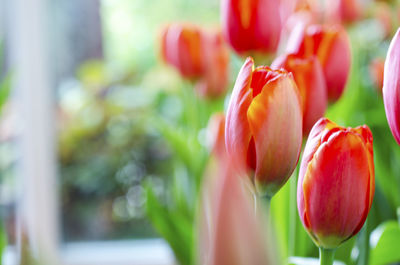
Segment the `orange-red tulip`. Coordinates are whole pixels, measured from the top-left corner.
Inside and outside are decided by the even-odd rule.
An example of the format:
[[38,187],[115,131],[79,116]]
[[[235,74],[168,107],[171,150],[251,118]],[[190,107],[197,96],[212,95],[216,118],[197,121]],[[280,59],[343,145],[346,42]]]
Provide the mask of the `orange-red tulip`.
[[299,174],[297,195],[298,209],[302,223],[316,244],[320,247],[328,249],[336,248],[340,244],[356,234],[362,227],[367,217],[373,200],[375,183],[374,181],[373,144],[372,133],[366,125],[355,128],[347,128],[341,127],[325,118],[321,118],[315,125],[311,131],[304,151]]
[[272,70],[268,67],[262,66],[254,69],[254,61],[249,57],[240,70],[234,87],[227,111],[225,133],[226,148],[228,154],[242,172],[254,176],[253,180],[260,195],[273,196],[287,180],[295,168],[298,161],[302,140],[302,113],[299,93],[291,73],[284,70]]
[[175,67],[184,77],[191,78],[197,78],[202,75],[204,71],[201,48],[202,34],[200,29],[193,25],[185,24],[171,24],[163,30],[161,41],[161,53],[165,62]]
[[369,69],[370,74],[375,87],[379,94],[382,94],[383,81],[384,73],[384,63],[385,63],[384,59],[380,58],[375,58],[370,62]]
[[229,80],[229,52],[227,47],[224,41],[221,33],[206,33],[206,31],[203,35],[202,49],[204,62],[204,73],[202,79],[197,83],[196,88],[198,92],[202,97],[207,98],[216,98],[221,96],[225,94],[227,88],[227,84]]
[[383,96],[386,114],[389,126],[396,141],[400,146],[400,29],[399,29],[392,40],[387,54],[385,63],[384,68],[384,75]]
[[228,42],[236,52],[241,53],[252,51],[256,51],[266,53],[272,53],[276,51],[279,42],[282,25],[281,5],[280,0],[222,0],[221,8],[221,12],[223,31],[224,36]]
[[312,25],[303,29],[302,32],[294,31],[289,41],[287,49],[288,53],[293,53],[305,57],[316,55],[321,63],[325,77],[328,93],[328,99],[331,101],[336,101],[343,93],[349,74],[351,62],[351,57],[350,42],[347,33],[341,26],[317,25]]
[[271,68],[282,68],[292,73],[300,93],[302,101],[303,119],[303,136],[307,135],[317,120],[324,116],[327,105],[327,90],[324,75],[320,64],[317,58],[313,56],[309,58],[303,58],[293,54],[279,56],[272,64]]
[[197,82],[196,89],[199,95],[205,98],[215,98],[225,94],[228,81],[229,63],[229,52],[223,40],[221,33],[211,32],[207,32],[193,25],[183,24],[172,24],[165,29],[162,35],[161,44],[161,53],[165,62],[175,67],[180,72],[182,76]]

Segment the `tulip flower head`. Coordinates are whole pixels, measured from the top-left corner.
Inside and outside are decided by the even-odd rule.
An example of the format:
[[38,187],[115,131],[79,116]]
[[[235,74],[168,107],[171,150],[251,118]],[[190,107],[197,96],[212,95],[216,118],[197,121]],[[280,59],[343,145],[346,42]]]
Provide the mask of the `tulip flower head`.
[[299,213],[301,221],[315,243],[320,247],[327,249],[333,249],[359,232],[367,217],[373,200],[375,184],[374,180],[373,141],[372,133],[366,125],[355,128],[347,128],[341,127],[325,118],[321,118],[314,126],[307,141],[301,163],[298,182],[297,199]]
[[386,58],[384,69],[383,93],[383,97],[387,120],[392,133],[396,141],[400,146],[400,28],[393,38],[390,45]]
[[287,48],[287,53],[293,53],[306,58],[315,55],[319,60],[323,69],[327,88],[329,101],[335,101],[339,99],[343,92],[347,82],[350,70],[351,60],[350,42],[346,31],[340,26],[336,25],[332,26],[324,25],[312,25],[305,28],[300,32],[296,29],[290,38]]
[[202,76],[204,67],[201,56],[201,46],[202,34],[199,28],[193,25],[185,24],[186,25],[176,24],[172,24],[163,31],[161,39],[161,53],[165,62],[173,66],[186,78],[196,78]]
[[219,97],[225,94],[228,81],[229,65],[229,51],[224,41],[220,32],[207,32],[193,25],[187,24],[172,24],[165,28],[162,35],[161,42],[161,53],[165,62],[178,70],[183,77],[196,82],[196,89],[198,94],[203,98],[212,99]]
[[303,121],[303,136],[307,136],[312,127],[319,118],[324,116],[327,105],[327,92],[325,80],[321,65],[315,56],[308,58],[303,58],[294,54],[279,56],[272,64],[272,68],[282,68],[292,73],[300,93],[302,101]]
[[263,66],[255,68],[252,58],[248,58],[240,70],[234,87],[227,111],[225,130],[226,151],[242,174],[251,175],[259,195],[272,197],[287,180],[295,168],[298,161],[302,140],[302,113],[299,93],[291,73],[284,70],[273,70],[268,67]]
[[197,92],[204,98],[217,98],[225,94],[229,77],[229,51],[225,43],[221,34],[213,32],[204,32],[203,36],[202,47],[203,58],[204,62],[204,72],[202,77],[199,81],[196,86]]
[[280,8],[281,1],[273,0],[222,0],[221,9],[222,24],[224,37],[234,50],[240,54],[251,51],[255,51],[265,53],[274,53],[278,46],[282,24],[282,14]]

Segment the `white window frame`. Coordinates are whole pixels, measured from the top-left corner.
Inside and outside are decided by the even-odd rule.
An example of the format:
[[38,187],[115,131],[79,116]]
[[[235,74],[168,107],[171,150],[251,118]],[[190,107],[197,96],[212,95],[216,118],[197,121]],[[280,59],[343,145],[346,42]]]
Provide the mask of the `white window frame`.
[[14,100],[18,117],[17,126],[22,126],[19,136],[19,149],[21,156],[18,172],[19,183],[18,198],[18,240],[16,248],[8,247],[4,259],[6,265],[19,264],[18,257],[21,250],[21,239],[23,232],[28,235],[30,245],[35,256],[44,265],[55,265],[59,264],[72,265],[170,265],[175,264],[172,252],[166,243],[160,239],[121,241],[66,243],[61,243],[60,238],[59,201],[57,187],[55,116],[54,91],[50,76],[48,50],[47,17],[48,0],[4,0],[8,17],[9,30],[11,34],[10,43],[11,66],[14,73]]

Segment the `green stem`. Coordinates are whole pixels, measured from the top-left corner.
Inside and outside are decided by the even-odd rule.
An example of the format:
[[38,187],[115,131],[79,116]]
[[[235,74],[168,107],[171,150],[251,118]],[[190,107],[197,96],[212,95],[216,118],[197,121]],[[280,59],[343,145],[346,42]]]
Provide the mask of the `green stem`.
[[397,215],[399,226],[400,224],[400,207],[398,207],[397,210]]
[[325,249],[321,247],[319,248],[320,258],[320,265],[332,265],[334,261],[334,256],[336,249]]
[[288,252],[289,256],[295,256],[296,254],[295,248],[296,248],[296,240],[297,230],[296,232],[297,224],[297,178],[299,169],[299,165],[297,165],[290,179],[289,180],[290,189],[289,202],[289,235],[290,235],[288,243]]

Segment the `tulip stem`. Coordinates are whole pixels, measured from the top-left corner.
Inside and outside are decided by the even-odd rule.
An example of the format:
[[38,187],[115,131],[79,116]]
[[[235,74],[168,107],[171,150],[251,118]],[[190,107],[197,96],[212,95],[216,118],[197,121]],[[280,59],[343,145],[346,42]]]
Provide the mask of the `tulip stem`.
[[320,258],[320,265],[332,265],[334,261],[334,256],[336,249],[325,249],[321,247],[319,248]]
[[400,224],[400,207],[398,207],[397,210],[397,215],[399,226]]

